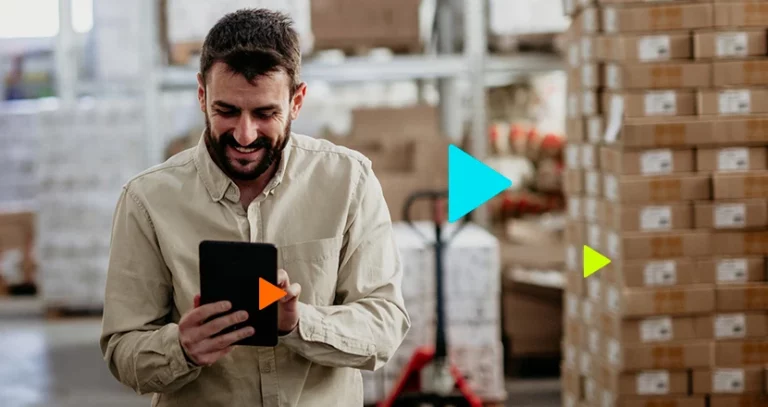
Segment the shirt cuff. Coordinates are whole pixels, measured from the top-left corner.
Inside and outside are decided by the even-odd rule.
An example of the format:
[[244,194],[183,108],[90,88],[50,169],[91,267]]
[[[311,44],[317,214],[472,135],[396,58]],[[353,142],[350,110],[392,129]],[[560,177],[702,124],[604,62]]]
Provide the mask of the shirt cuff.
[[167,327],[168,331],[165,337],[167,342],[166,345],[166,349],[169,349],[168,357],[170,360],[170,380],[173,380],[178,377],[197,369],[202,368],[189,359],[186,355],[181,345],[179,337],[179,328],[177,324],[172,324]]

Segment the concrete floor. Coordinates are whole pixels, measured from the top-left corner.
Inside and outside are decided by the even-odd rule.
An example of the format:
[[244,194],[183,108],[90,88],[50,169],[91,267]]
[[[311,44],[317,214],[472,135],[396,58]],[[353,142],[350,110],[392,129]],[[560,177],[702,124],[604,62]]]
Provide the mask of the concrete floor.
[[[115,381],[102,360],[98,344],[100,321],[96,319],[49,321],[37,318],[14,319],[0,318],[0,406],[5,407],[145,407],[150,405],[149,398],[139,396]],[[508,382],[509,398],[506,406],[525,407],[560,407],[559,381],[555,380],[513,381]]]

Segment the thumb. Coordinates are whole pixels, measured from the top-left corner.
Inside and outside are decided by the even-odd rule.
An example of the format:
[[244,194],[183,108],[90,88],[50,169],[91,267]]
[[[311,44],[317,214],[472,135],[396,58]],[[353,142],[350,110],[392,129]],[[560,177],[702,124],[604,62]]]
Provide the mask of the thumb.
[[200,295],[198,294],[199,295],[195,295],[194,300],[194,308],[198,308],[200,305]]

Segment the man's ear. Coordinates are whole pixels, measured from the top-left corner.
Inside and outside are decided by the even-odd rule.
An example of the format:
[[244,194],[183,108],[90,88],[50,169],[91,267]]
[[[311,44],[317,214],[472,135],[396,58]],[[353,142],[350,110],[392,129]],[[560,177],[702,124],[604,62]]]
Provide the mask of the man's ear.
[[301,83],[294,94],[291,101],[291,120],[296,120],[303,105],[304,100],[306,95],[307,88],[306,83]]
[[201,72],[197,74],[198,88],[198,97],[200,108],[203,113],[206,113],[206,99],[204,79]]

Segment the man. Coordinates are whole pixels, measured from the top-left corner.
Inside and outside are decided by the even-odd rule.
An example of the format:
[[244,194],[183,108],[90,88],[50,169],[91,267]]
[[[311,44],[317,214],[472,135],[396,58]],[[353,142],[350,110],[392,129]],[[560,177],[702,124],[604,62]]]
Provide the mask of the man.
[[[114,218],[101,347],[113,376],[139,393],[154,393],[153,406],[362,406],[361,369],[377,370],[393,355],[410,327],[400,288],[402,274],[387,207],[370,162],[360,154],[330,143],[291,133],[291,121],[298,117],[307,88],[299,79],[300,55],[297,35],[287,17],[267,10],[242,10],[223,17],[208,34],[202,49],[198,95],[207,128],[198,145],[139,175],[125,185]],[[279,344],[274,349],[231,345],[254,332],[248,327],[213,339],[214,334],[245,319],[246,315],[219,303],[199,306],[198,245],[203,240],[269,242],[279,247],[279,283],[289,294],[279,302]],[[233,311],[206,324],[207,318],[225,311]]]

